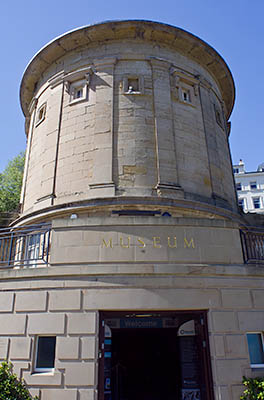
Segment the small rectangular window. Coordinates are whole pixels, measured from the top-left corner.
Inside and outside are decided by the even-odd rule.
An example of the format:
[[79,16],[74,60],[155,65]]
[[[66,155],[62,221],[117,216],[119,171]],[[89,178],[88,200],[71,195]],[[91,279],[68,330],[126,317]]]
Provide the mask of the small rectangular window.
[[250,189],[254,189],[252,190],[257,189],[257,183],[255,182],[250,182]]
[[46,372],[54,370],[55,358],[56,336],[39,336],[38,338],[37,336],[36,350],[36,354],[35,371],[38,372]]
[[144,92],[144,77],[142,76],[136,76],[130,75],[132,76],[127,76],[123,77],[122,88],[123,94],[127,94],[125,95],[131,94],[142,95]]
[[236,183],[236,190],[241,191],[239,190],[243,190],[242,189],[241,183]]
[[139,92],[139,79],[137,78],[128,78],[128,92]]
[[182,101],[187,103],[191,103],[191,98],[190,91],[186,89],[182,89],[181,91],[182,95]]
[[264,358],[263,337],[263,333],[259,332],[260,333],[247,333],[247,339],[249,352],[250,360],[251,367],[258,368],[263,368],[264,366]]
[[46,103],[44,104],[40,107],[39,108],[37,111],[36,120],[36,126],[40,124],[45,118],[46,114]]
[[238,198],[238,203],[240,207],[244,208],[244,198],[240,198],[239,200]]
[[74,104],[78,102],[87,100],[88,98],[88,91],[87,82],[86,80],[82,80],[80,81],[71,83],[70,86],[70,104]]
[[253,199],[253,205],[255,209],[259,209],[260,207],[260,198],[258,197],[254,198]]

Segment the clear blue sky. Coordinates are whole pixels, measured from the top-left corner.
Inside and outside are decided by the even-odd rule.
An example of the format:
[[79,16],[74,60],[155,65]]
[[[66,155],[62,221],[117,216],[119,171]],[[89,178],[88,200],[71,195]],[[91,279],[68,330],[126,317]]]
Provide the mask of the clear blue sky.
[[232,128],[230,140],[233,162],[238,162],[242,157],[248,171],[255,170],[264,159],[263,143],[264,89],[263,69],[264,61],[264,0],[165,0],[161,1],[149,0],[112,0],[105,1],[69,0],[47,0],[39,3],[32,0],[9,0],[1,3],[1,62],[0,66],[1,100],[0,114],[1,126],[0,155],[0,172],[4,169],[8,161],[25,148],[24,119],[18,99],[20,82],[26,66],[35,53],[48,42],[61,34],[78,27],[112,19],[146,19],[166,23],[180,27],[198,36],[212,46],[223,56],[230,68],[234,77],[236,88],[236,102],[231,118]]

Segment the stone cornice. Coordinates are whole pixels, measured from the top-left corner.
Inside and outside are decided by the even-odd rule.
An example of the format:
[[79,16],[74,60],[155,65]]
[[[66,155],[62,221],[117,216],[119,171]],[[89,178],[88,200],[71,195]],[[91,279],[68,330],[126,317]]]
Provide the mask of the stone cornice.
[[51,219],[66,214],[80,212],[94,212],[98,211],[111,212],[112,210],[129,209],[137,209],[158,210],[167,211],[171,212],[176,211],[188,212],[192,214],[196,212],[205,218],[222,218],[231,221],[239,225],[244,225],[240,215],[227,209],[219,207],[215,205],[192,200],[180,199],[175,199],[152,197],[132,197],[122,197],[98,198],[77,202],[66,203],[52,206],[39,210],[27,213],[22,216],[13,222],[14,226],[29,224],[32,224],[36,222]]
[[232,111],[235,95],[234,81],[231,73],[227,65],[221,56],[210,46],[205,42],[188,32],[176,27],[156,22],[140,20],[129,20],[127,21],[111,21],[90,26],[83,27],[65,34],[55,39],[40,50],[30,62],[27,67],[23,76],[20,89],[20,99],[22,108],[25,116],[28,116],[28,107],[34,94],[34,88],[39,79],[44,71],[53,63],[68,52],[87,46],[91,43],[98,43],[102,44],[105,41],[131,40],[157,42],[168,46],[195,61],[210,72],[216,81],[221,91],[226,107],[226,118],[228,119]]

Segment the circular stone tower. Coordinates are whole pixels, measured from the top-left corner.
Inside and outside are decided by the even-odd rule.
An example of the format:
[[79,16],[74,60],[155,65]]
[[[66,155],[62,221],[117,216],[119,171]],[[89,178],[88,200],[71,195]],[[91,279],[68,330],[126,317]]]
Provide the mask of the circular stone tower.
[[[251,372],[246,333],[259,330],[256,314],[261,315],[261,272],[244,264],[240,235],[241,217],[238,211],[228,141],[230,126],[228,121],[234,102],[234,82],[226,63],[214,49],[194,35],[173,26],[147,21],[117,21],[83,27],[55,39],[38,52],[27,67],[22,80],[20,94],[22,108],[26,118],[27,150],[20,216],[13,226],[8,265],[13,267],[1,272],[6,291],[0,293],[1,315],[0,334],[2,338],[0,352],[12,360],[34,394],[41,394],[41,399],[98,400],[193,399],[200,400],[236,398],[241,391],[242,376]],[[249,311],[254,307],[258,309],[253,315]],[[11,335],[10,344],[5,335]]]
[[156,204],[158,208],[171,206],[198,213],[218,215],[231,211],[236,212],[236,201],[228,143],[229,126],[227,122],[234,103],[234,86],[231,74],[223,59],[208,45],[196,37],[178,28],[146,21],[123,21],[106,23],[87,27],[71,32],[51,42],[36,55],[26,69],[21,86],[21,105],[27,120],[26,129],[29,143],[23,195],[23,216],[32,217],[44,212],[63,209],[74,206],[94,209],[93,205],[105,207],[111,202],[111,210],[126,207],[152,208]]

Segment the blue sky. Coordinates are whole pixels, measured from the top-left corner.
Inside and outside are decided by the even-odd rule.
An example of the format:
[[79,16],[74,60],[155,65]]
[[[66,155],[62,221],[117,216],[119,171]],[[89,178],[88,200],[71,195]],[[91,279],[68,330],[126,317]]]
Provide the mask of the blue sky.
[[27,64],[38,50],[54,38],[72,29],[102,21],[117,19],[146,19],[166,23],[180,27],[198,36],[216,49],[223,57],[231,69],[236,84],[236,98],[235,107],[230,119],[232,124],[230,144],[234,164],[242,157],[248,171],[255,170],[260,163],[264,161],[263,141],[264,87],[263,71],[264,57],[263,47],[264,37],[264,0],[258,0],[165,0],[161,1],[139,0],[126,1],[116,0],[87,1],[49,0],[38,3],[32,0],[11,0],[1,3],[1,55],[0,74],[1,96],[0,116],[1,124],[0,157],[0,172],[4,169],[8,161],[25,148],[24,119],[19,102],[19,88],[21,79]]

